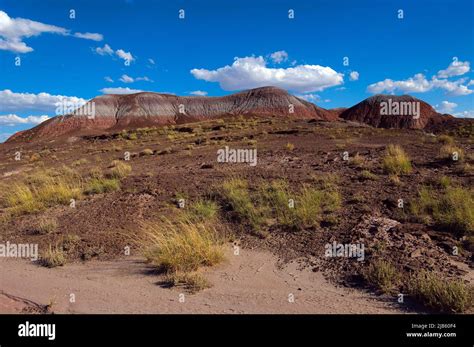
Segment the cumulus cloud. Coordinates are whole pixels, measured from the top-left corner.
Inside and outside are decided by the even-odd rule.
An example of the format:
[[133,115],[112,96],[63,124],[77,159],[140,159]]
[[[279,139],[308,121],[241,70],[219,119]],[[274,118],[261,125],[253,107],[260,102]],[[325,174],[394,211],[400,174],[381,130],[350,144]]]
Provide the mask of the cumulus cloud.
[[[69,30],[58,26],[46,24],[28,19],[20,18],[11,18],[5,11],[0,11],[0,50],[5,50],[17,53],[28,53],[33,51],[33,48],[27,45],[23,39],[38,36],[44,33],[57,34],[68,36],[72,35]],[[98,41],[102,40],[102,35],[95,33],[75,33],[72,36],[80,38]]]
[[28,93],[16,93],[8,89],[0,91],[0,109],[7,111],[16,111],[26,109],[51,113],[56,110],[58,103],[65,103],[77,105],[79,107],[86,103],[87,100],[73,96],[53,95],[43,92],[38,94]]
[[474,118],[474,110],[464,110],[466,111],[459,112],[454,114],[454,116],[462,118]]
[[51,118],[47,115],[35,116],[21,117],[15,114],[9,114],[7,115],[0,115],[0,125],[5,126],[14,126],[20,124],[31,124],[36,125],[41,123]]
[[441,105],[436,105],[436,110],[441,113],[452,113],[453,110],[458,106],[456,103],[447,101],[443,101],[442,100]]
[[125,74],[123,74],[119,80],[125,83],[131,83],[139,81],[153,82],[149,77],[145,76],[141,77],[138,77],[134,78]]
[[134,81],[135,80],[131,77],[125,74],[123,74],[120,79],[120,81],[124,82],[125,83],[133,83]]
[[349,75],[350,82],[351,81],[357,81],[359,78],[359,73],[356,71],[352,71]]
[[126,88],[120,87],[113,87],[111,88],[104,88],[100,90],[103,94],[131,94],[136,93],[143,92],[143,90],[133,89],[131,89],[127,87]]
[[119,49],[115,52],[118,57],[126,61],[130,61],[130,62],[134,60],[134,59],[133,55],[129,52],[125,52],[124,50],[120,49]]
[[190,92],[191,95],[200,96],[206,96],[209,94],[205,91],[198,90]]
[[447,78],[455,76],[460,76],[470,71],[470,63],[467,61],[463,62],[456,59],[448,66],[448,68],[444,70],[440,70],[437,75],[437,77],[442,78]]
[[79,33],[79,32],[74,34],[75,37],[85,39],[96,41],[101,41],[103,40],[103,36],[102,34],[94,33],[88,33],[90,32],[84,33]]
[[331,68],[318,65],[298,65],[294,67],[284,68],[267,68],[265,59],[261,56],[257,57],[234,58],[232,66],[228,65],[215,70],[199,69],[192,69],[191,72],[195,78],[211,82],[218,82],[221,88],[228,91],[247,89],[266,86],[274,86],[302,93],[321,91],[327,88],[339,85],[343,83],[343,74],[337,72]]
[[288,55],[286,51],[282,50],[283,51],[277,51],[271,54],[270,53],[270,57],[274,63],[279,64],[283,62],[288,60]]
[[[405,80],[398,80],[386,79],[370,85],[367,87],[367,91],[375,94],[385,92],[393,93],[397,91],[408,93],[422,93],[430,91],[434,89],[440,89],[445,91],[449,95],[455,96],[468,95],[474,92],[471,90],[463,83],[467,82],[467,79],[463,78],[453,81],[438,78],[439,73],[428,80],[424,74],[419,73]],[[449,71],[449,66],[448,69],[441,71]],[[449,73],[447,72],[442,74],[445,75]]]
[[319,95],[310,93],[308,94],[300,94],[296,95],[297,97],[312,103],[319,102],[321,99]]
[[103,56],[106,55],[113,55],[114,53],[113,49],[107,44],[105,44],[104,47],[97,47],[95,50],[98,54]]
[[125,61],[131,62],[135,60],[135,59],[132,54],[121,49],[114,51],[109,44],[104,44],[104,46],[95,48],[95,52],[100,55],[104,56],[107,55],[112,56],[114,55]]

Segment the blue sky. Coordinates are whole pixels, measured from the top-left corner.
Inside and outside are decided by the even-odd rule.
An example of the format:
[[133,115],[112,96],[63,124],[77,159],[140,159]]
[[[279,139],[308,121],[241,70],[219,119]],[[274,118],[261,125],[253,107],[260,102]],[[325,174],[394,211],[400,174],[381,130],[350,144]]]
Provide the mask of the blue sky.
[[[79,104],[83,101],[108,92],[153,91],[187,95],[198,94],[216,96],[263,85],[276,85],[325,108],[350,106],[376,93],[411,94],[436,106],[438,110],[462,116],[474,116],[474,74],[470,67],[474,53],[473,0],[428,0],[375,0],[369,1],[291,0],[189,1],[139,0],[93,1],[43,0],[0,0],[0,141],[16,131],[29,128],[43,120],[56,115],[56,101],[65,100]],[[184,19],[179,18],[179,9],[184,9]],[[294,10],[294,18],[289,18],[289,9]],[[70,18],[71,9],[75,10],[75,18]],[[344,57],[349,57],[349,65],[344,64]],[[403,19],[399,18],[399,10],[403,10]]]

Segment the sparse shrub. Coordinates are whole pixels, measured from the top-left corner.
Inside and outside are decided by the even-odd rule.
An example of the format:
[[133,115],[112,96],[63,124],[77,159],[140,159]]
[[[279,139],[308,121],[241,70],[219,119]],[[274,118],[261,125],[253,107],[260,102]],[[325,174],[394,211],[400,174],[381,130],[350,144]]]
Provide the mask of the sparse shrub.
[[440,192],[437,192],[431,188],[425,187],[420,190],[418,199],[412,202],[410,205],[411,212],[423,222],[428,223],[432,220],[439,226],[448,230],[453,233],[464,234],[474,234],[474,195],[472,189],[465,189],[458,187],[448,187]]
[[168,147],[158,152],[158,155],[171,154],[172,152],[172,148],[170,147]]
[[35,229],[38,234],[49,234],[54,232],[57,230],[58,226],[57,219],[53,218],[44,217],[39,219],[37,227]]
[[364,158],[358,153],[353,157],[352,157],[350,162],[351,164],[352,165],[359,168],[362,168],[364,164]]
[[448,280],[440,277],[436,274],[425,271],[421,272],[411,277],[408,286],[409,293],[417,300],[427,307],[441,312],[450,313],[459,313],[464,312],[472,306],[473,300],[473,288],[463,283],[462,280]]
[[48,249],[45,251],[40,260],[40,264],[46,267],[53,268],[53,267],[62,266],[66,263],[66,259],[63,249],[56,245],[54,248],[51,244],[50,244]]
[[140,152],[140,156],[146,156],[153,155],[154,151],[152,149],[146,148],[148,149],[145,149]]
[[401,147],[397,145],[389,145],[387,148],[386,153],[383,159],[383,168],[386,173],[398,175],[403,174],[409,174],[412,170],[410,159]]
[[464,153],[462,149],[452,144],[445,144],[440,148],[439,153],[439,159],[449,161],[456,161],[460,162],[464,160]]
[[248,189],[248,183],[240,179],[232,179],[224,182],[222,186],[221,193],[223,197],[226,201],[236,213],[239,219],[249,224],[257,233],[261,232],[261,228],[263,221],[261,214],[259,210],[252,201]]
[[377,180],[378,176],[374,174],[367,170],[363,170],[360,174],[360,177],[365,180]]
[[144,243],[147,247],[145,255],[150,262],[161,270],[168,273],[193,272],[204,266],[212,266],[221,262],[224,258],[224,253],[223,248],[224,238],[213,228],[203,223],[184,222],[174,223],[168,221],[158,222],[145,224],[144,229],[146,236],[146,240]]
[[72,163],[73,168],[74,167],[77,167],[88,163],[88,160],[84,158],[77,160]]
[[395,288],[396,288],[400,281],[400,275],[397,269],[389,262],[381,260],[376,260],[378,261],[371,262],[368,266],[363,272],[363,276],[369,285],[384,293],[389,293]]
[[200,200],[191,205],[191,206],[187,216],[191,221],[202,221],[200,222],[208,221],[214,219],[217,215],[219,210],[219,206],[216,202],[209,200]]
[[[287,182],[283,180],[272,181],[270,185],[265,184],[259,188],[259,196],[262,201],[260,205],[264,206],[265,215],[269,218],[276,218],[279,224],[290,227],[297,228],[311,227],[319,224],[323,218],[323,212],[328,213],[333,212],[339,209],[341,204],[341,198],[339,194],[336,190],[330,189],[321,190],[305,185],[298,191],[294,192],[291,191]],[[334,217],[325,216],[325,221],[335,221]],[[294,207],[288,206],[291,198],[294,202]]]
[[444,144],[454,144],[454,140],[451,136],[443,134],[438,137],[438,142]]
[[86,194],[98,194],[111,192],[116,191],[120,189],[120,183],[118,179],[114,178],[94,178],[89,182],[87,187],[85,191]]
[[207,288],[210,288],[211,286],[209,282],[201,273],[197,272],[177,272],[171,273],[166,275],[164,281],[163,281],[166,285],[176,287],[184,287],[188,292],[194,293]]
[[132,132],[134,133],[128,133],[126,137],[129,140],[137,140],[137,138],[138,138],[136,133]]
[[40,154],[39,153],[35,153],[33,154],[32,154],[30,158],[30,162],[35,162],[40,160],[41,158]]
[[62,169],[55,173],[47,172],[39,172],[30,176],[26,182],[19,182],[11,188],[5,193],[6,206],[11,208],[13,213],[17,214],[22,213],[31,213],[36,212],[48,207],[63,204],[69,204],[71,199],[77,199],[81,194],[83,183],[81,177],[77,175],[74,171],[70,171]]
[[132,169],[130,165],[125,163],[121,161],[113,161],[113,166],[108,176],[111,178],[119,179],[123,179],[131,173]]
[[295,145],[291,143],[287,143],[285,147],[287,150],[292,151],[294,150],[295,146]]

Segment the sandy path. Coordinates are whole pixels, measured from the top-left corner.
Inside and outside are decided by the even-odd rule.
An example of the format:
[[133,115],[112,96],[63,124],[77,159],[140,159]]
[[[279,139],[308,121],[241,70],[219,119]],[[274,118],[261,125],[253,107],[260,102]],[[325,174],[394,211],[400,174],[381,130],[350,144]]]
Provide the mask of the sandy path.
[[[59,313],[400,313],[395,305],[378,300],[374,297],[359,291],[335,286],[325,280],[321,273],[308,270],[299,271],[296,263],[290,263],[280,270],[276,265],[277,259],[269,253],[247,250],[242,250],[238,257],[229,252],[227,262],[207,272],[206,276],[214,286],[196,294],[184,294],[184,302],[180,302],[181,289],[166,289],[157,284],[160,280],[160,276],[147,274],[149,268],[139,259],[129,259],[106,262],[97,262],[93,261],[81,264],[70,264],[60,268],[47,269],[24,260],[0,259],[0,313],[19,312],[27,303],[22,298],[44,305],[53,302],[52,311]],[[75,293],[76,303],[69,303],[70,293]],[[294,295],[294,302],[289,302],[288,297]]]

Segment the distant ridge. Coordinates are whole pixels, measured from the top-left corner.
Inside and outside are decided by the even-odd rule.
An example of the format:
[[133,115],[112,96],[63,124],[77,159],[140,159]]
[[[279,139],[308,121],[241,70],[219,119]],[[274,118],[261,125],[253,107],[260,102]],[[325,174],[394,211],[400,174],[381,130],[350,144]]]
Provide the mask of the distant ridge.
[[[106,133],[121,130],[172,124],[180,124],[198,121],[244,115],[260,117],[272,116],[301,119],[312,119],[329,121],[348,120],[383,128],[420,129],[439,128],[446,122],[453,123],[456,118],[438,113],[427,103],[411,96],[377,95],[370,97],[349,108],[324,109],[293,95],[282,89],[274,87],[260,87],[221,97],[185,96],[147,92],[123,95],[104,95],[94,98],[70,115],[58,116],[48,120],[31,129],[19,132],[10,137],[6,142],[25,142],[56,138],[64,136],[77,136]],[[419,113],[415,118],[413,114],[384,114],[382,106],[384,103],[410,105],[415,105]],[[85,115],[92,105],[96,108],[94,118]]]

